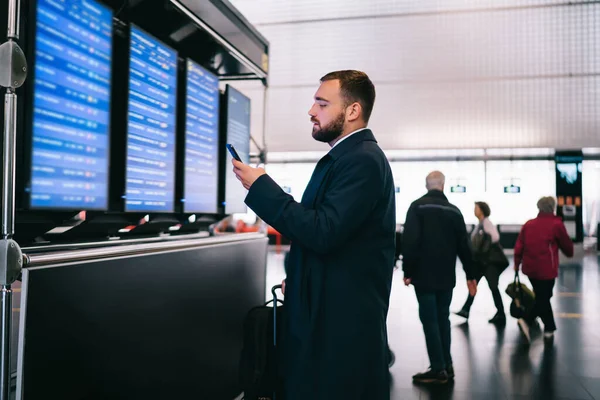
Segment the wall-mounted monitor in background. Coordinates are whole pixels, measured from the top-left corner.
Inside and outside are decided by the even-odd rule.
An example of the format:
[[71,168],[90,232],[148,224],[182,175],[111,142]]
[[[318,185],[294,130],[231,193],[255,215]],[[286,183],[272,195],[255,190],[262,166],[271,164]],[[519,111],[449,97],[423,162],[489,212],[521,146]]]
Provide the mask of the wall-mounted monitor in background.
[[460,185],[453,185],[455,186],[451,186],[451,193],[466,193],[466,186]]
[[183,211],[187,213],[218,213],[219,133],[219,82],[217,77],[191,60],[186,61],[186,102],[184,174],[184,194]]
[[520,186],[516,186],[511,184],[512,185],[506,186],[504,186],[504,193],[515,194],[521,193],[521,188]]
[[[226,108],[226,143],[233,145],[244,164],[249,162],[250,142],[250,112],[251,104],[250,99],[229,85],[227,84],[225,94]],[[223,149],[226,158],[225,197],[225,202],[224,206],[225,214],[239,213],[243,213],[247,212],[247,207],[244,202],[247,192],[236,177],[231,167],[231,156],[227,150]]]
[[110,111],[112,44],[112,10],[93,0],[72,0],[60,2],[49,0],[37,0],[36,14],[35,53],[33,64],[33,94],[31,168],[31,185],[29,189],[29,207],[35,209],[102,210],[108,208],[108,166],[110,135]]
[[177,52],[132,24],[131,31],[130,50],[129,89],[128,98],[125,206],[125,212],[174,212],[176,117],[177,78]]

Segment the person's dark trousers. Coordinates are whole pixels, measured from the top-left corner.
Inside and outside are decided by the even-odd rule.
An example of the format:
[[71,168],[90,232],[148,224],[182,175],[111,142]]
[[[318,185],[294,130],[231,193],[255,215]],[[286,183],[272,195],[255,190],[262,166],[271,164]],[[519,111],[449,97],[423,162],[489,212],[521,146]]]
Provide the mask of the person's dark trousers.
[[[484,276],[487,282],[492,294],[494,302],[497,312],[501,314],[505,314],[505,312],[501,294],[498,287],[499,283],[499,274],[495,271],[494,267],[488,267],[486,271]],[[462,309],[469,312],[475,297],[470,295],[469,295]],[[478,285],[482,277],[477,278]]]
[[419,306],[419,315],[422,323],[425,336],[427,349],[432,370],[436,371],[440,371],[444,370],[452,365],[452,360],[450,352],[451,342],[451,330],[449,317],[450,313],[450,306],[453,292],[452,290],[434,291],[424,291],[417,289],[416,293]]
[[555,284],[555,280],[538,280],[529,278],[535,294],[535,301],[533,315],[541,318],[544,325],[544,330],[547,332],[552,332],[556,330],[556,325],[550,300],[553,295],[553,289]]

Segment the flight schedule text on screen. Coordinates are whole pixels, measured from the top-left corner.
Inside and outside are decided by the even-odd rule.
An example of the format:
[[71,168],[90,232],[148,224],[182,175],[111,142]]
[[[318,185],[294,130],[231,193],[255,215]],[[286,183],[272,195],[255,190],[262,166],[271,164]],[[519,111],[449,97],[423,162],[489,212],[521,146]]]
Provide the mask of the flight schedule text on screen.
[[127,143],[126,180],[126,191],[125,210],[144,212],[172,212],[174,208],[175,152],[176,120],[177,66],[177,53],[172,49],[155,38],[132,25],[131,32]]
[[[232,144],[235,148],[238,154],[244,163],[249,163],[250,141],[250,99],[229,85],[227,92],[227,143]],[[237,179],[235,175],[230,167],[231,157],[227,151],[228,161],[226,171],[225,211],[227,214],[234,213],[245,213],[247,210],[244,200],[246,196],[246,191]]]
[[112,11],[92,0],[73,0],[61,2],[49,0],[38,0],[36,15],[35,58],[33,93],[33,120],[30,204],[31,208],[96,209],[106,209],[108,205],[108,154],[110,130],[110,110],[112,43]]
[[185,147],[184,212],[217,213],[218,177],[218,155],[219,85],[218,78],[189,59],[187,65],[186,114]]

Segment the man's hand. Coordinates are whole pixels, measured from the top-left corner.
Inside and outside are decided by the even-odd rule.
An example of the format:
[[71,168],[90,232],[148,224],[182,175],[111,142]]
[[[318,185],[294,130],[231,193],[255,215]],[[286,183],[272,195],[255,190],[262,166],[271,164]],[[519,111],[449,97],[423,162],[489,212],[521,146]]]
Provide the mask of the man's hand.
[[282,282],[281,286],[282,285],[281,291],[282,289],[282,294],[286,295],[285,294],[286,279],[285,281],[285,278]]
[[261,176],[266,174],[265,170],[261,168],[254,168],[250,166],[236,160],[232,159],[233,167],[234,165],[233,171],[236,175],[237,179],[241,181],[245,189],[249,190],[253,183]]
[[410,278],[404,277],[404,280],[403,278],[405,286],[409,286],[412,282],[412,279]]
[[475,280],[468,280],[467,283],[468,288],[470,296],[475,296],[477,292],[477,281]]

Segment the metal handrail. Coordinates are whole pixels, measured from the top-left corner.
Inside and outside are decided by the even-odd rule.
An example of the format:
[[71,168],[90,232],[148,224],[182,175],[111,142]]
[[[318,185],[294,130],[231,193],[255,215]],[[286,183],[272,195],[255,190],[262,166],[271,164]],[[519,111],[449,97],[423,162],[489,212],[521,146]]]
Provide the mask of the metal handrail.
[[75,242],[55,244],[45,244],[33,246],[27,246],[22,248],[23,252],[28,254],[41,253],[45,253],[63,250],[67,251],[80,250],[85,248],[104,247],[118,246],[134,244],[151,243],[186,239],[188,240],[193,239],[206,238],[211,235],[207,232],[202,232],[198,233],[191,233],[184,236],[169,235],[140,238],[132,238],[128,239],[118,238],[94,241],[95,242]]
[[223,245],[223,244],[253,240],[267,237],[263,234],[259,233],[247,233],[227,236],[213,237],[189,240],[186,239],[153,243],[136,244],[128,245],[69,251],[54,252],[42,254],[34,254],[26,255],[26,268],[30,269],[57,264],[74,263],[78,262],[137,255],[142,255],[180,250],[185,250],[202,247]]

